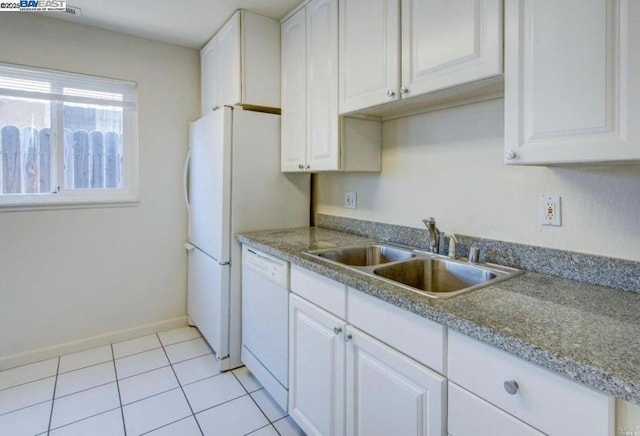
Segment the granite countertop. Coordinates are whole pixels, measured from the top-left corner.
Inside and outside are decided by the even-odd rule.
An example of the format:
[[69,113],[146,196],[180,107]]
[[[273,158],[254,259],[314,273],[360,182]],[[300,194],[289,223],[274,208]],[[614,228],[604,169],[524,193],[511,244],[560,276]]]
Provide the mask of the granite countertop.
[[475,338],[564,376],[635,404],[640,404],[640,293],[622,291],[532,272],[482,289],[445,300],[436,300],[377,279],[306,255],[302,251],[371,242],[375,239],[321,228],[303,228],[243,233],[237,236],[239,241],[330,278]]

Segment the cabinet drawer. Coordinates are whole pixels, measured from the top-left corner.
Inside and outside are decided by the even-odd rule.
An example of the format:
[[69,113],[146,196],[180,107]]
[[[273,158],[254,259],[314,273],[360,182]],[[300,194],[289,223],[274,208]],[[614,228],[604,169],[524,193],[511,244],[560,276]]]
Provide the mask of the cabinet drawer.
[[528,425],[454,384],[449,381],[448,388],[448,429],[450,436],[472,436],[481,435],[504,436],[543,436],[543,434]]
[[397,307],[352,288],[348,288],[348,322],[392,347],[434,370],[442,373],[444,369],[444,326]]
[[342,319],[346,319],[346,302],[347,294],[345,285],[312,272],[298,266],[292,265],[291,270],[290,286],[292,291]]
[[[546,433],[553,435],[613,435],[614,416],[613,411],[614,402],[613,398],[592,390],[582,385],[563,378],[528,362],[457,332],[449,331],[448,340],[448,375],[450,380]],[[515,381],[519,387],[513,396],[507,393],[504,385],[505,381]]]

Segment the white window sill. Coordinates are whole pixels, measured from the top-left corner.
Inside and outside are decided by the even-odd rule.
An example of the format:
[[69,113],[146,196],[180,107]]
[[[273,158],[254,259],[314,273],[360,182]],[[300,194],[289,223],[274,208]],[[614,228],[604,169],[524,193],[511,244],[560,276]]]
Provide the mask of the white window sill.
[[57,194],[35,195],[23,195],[14,197],[10,196],[0,197],[0,213],[5,212],[46,210],[78,209],[87,208],[104,208],[127,207],[138,206],[140,202],[139,197],[137,193],[115,193],[111,194],[87,195],[67,195]]

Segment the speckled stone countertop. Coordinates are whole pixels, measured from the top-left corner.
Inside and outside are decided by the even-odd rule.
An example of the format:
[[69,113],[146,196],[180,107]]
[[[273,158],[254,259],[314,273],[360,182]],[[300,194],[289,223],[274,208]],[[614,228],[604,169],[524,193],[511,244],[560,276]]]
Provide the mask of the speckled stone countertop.
[[480,290],[445,300],[435,300],[380,280],[306,255],[302,251],[375,241],[374,239],[326,229],[304,228],[243,233],[237,236],[239,241],[335,280],[506,351],[554,372],[630,402],[640,405],[640,293],[621,291],[561,278],[531,272]]

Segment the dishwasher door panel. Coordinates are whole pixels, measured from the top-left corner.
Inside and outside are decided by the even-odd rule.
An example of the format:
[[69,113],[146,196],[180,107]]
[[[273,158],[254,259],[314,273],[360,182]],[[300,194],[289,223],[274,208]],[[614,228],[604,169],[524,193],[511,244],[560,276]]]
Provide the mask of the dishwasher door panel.
[[282,386],[287,387],[288,381],[288,290],[269,280],[250,267],[243,265],[242,282],[243,327],[242,332],[243,345],[269,370]]

